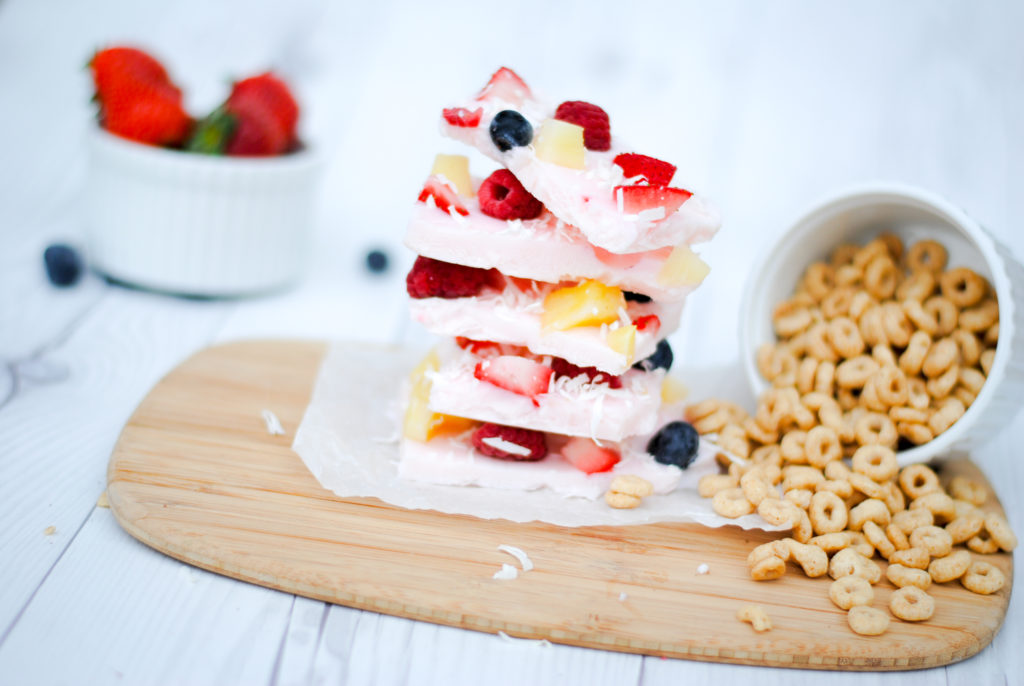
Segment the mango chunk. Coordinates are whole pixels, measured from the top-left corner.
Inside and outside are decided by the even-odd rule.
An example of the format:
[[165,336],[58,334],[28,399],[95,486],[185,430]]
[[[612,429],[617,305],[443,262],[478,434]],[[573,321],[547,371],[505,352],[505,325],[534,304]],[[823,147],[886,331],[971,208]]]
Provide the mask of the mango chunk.
[[635,344],[637,329],[636,325],[628,325],[608,330],[606,340],[610,348],[625,356],[627,365],[632,365],[634,360]]
[[440,362],[437,353],[432,351],[417,366],[410,375],[410,391],[405,415],[403,421],[403,435],[407,438],[424,442],[440,435],[454,435],[472,428],[475,423],[469,419],[433,412],[429,408],[429,397],[432,384],[427,374],[440,368]]
[[533,141],[534,151],[538,159],[561,166],[574,169],[585,169],[584,131],[583,127],[556,119],[547,119],[541,125]]
[[621,289],[605,285],[595,280],[586,280],[576,285],[555,290],[545,297],[541,317],[542,328],[546,331],[561,330],[582,326],[597,326],[614,322],[619,319],[620,311],[625,309],[626,302]]
[[684,401],[689,393],[688,388],[680,381],[676,378],[671,376],[666,376],[662,383],[661,392],[661,399],[664,404],[673,404]]
[[697,285],[701,283],[710,271],[710,267],[699,258],[686,244],[676,246],[666,260],[656,278],[659,284],[666,286],[676,286]]

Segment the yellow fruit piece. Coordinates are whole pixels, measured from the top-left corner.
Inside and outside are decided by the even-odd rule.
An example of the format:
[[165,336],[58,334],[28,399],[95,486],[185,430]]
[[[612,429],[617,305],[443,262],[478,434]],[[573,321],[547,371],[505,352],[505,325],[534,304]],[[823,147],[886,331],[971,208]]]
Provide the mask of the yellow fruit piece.
[[555,119],[547,119],[541,125],[533,142],[535,153],[538,159],[572,169],[585,169],[584,128],[577,125]]
[[587,280],[576,285],[555,290],[545,297],[541,317],[542,328],[546,331],[567,329],[582,326],[598,326],[602,324],[609,324],[619,319],[620,311],[625,309],[626,302],[621,289],[605,285],[595,280]]
[[429,397],[432,383],[427,374],[440,368],[440,362],[437,353],[432,351],[417,366],[410,375],[410,390],[406,411],[403,422],[403,436],[414,440],[427,441],[439,435],[454,435],[472,428],[474,424],[473,420],[432,412],[429,408]]
[[687,387],[680,381],[674,377],[670,376],[666,376],[662,383],[661,392],[661,398],[663,403],[670,404],[681,402],[689,395]]
[[710,267],[705,263],[686,245],[678,245],[672,252],[666,260],[657,276],[658,283],[665,286],[699,285],[710,272]]
[[431,171],[431,175],[441,176],[452,184],[460,196],[467,197],[474,197],[474,192],[469,170],[469,158],[463,155],[437,154]]
[[635,341],[637,330],[636,325],[626,325],[607,331],[606,340],[610,348],[626,357],[626,365],[632,365],[634,357],[635,347]]

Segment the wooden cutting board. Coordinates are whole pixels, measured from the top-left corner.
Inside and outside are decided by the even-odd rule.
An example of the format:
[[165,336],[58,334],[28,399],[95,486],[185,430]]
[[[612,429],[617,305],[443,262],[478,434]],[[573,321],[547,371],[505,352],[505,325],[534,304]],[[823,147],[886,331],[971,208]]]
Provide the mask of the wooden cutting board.
[[[589,647],[660,656],[747,664],[830,669],[887,670],[938,666],[970,657],[989,643],[1003,621],[1010,596],[1009,586],[993,596],[974,595],[956,583],[932,586],[937,609],[930,621],[914,624],[894,620],[883,637],[861,637],[848,630],[845,615],[827,599],[828,578],[807,579],[795,566],[778,582],[750,581],[745,561],[749,549],[773,536],[732,527],[714,529],[678,524],[577,528],[493,521],[392,507],[374,499],[340,499],[320,486],[289,447],[310,396],[325,343],[239,342],[203,350],[166,376],[142,402],[123,430],[108,467],[109,504],[121,525],[142,542],[183,561],[228,576],[333,603],[464,628]],[[516,545],[527,553],[536,567],[513,580],[494,580],[493,573],[515,559],[497,549],[500,544]],[[758,603],[768,611],[775,629],[760,635],[734,617],[739,607]],[[972,463],[964,459],[946,463],[943,478],[959,474],[985,479]],[[269,407],[280,419],[286,435],[270,436],[260,413]],[[876,586],[875,607],[885,608],[893,588],[884,581]],[[1012,579],[1011,555],[986,555]],[[708,564],[708,574],[696,574],[700,564]]]

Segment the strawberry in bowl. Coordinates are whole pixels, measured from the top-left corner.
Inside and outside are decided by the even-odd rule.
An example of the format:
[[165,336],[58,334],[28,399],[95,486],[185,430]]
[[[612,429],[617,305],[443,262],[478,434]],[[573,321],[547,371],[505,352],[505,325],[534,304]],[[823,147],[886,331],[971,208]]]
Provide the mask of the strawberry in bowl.
[[85,193],[88,251],[91,265],[113,281],[158,291],[197,296],[244,296],[279,290],[299,280],[309,252],[313,199],[320,166],[313,152],[299,141],[301,109],[288,84],[270,71],[236,81],[222,106],[198,120],[184,109],[182,90],[159,60],[136,47],[118,46],[97,51],[89,63],[97,107],[97,125],[90,133],[91,168]]

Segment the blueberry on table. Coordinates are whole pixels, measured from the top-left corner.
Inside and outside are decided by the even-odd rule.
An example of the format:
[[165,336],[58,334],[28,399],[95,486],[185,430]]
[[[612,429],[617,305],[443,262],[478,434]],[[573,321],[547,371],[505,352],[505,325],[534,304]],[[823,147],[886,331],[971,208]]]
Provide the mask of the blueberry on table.
[[675,465],[683,469],[687,468],[693,461],[697,454],[699,442],[699,435],[692,425],[683,421],[673,421],[662,427],[650,440],[647,446],[647,450],[658,463]]
[[638,303],[648,303],[652,300],[649,296],[639,293],[627,291],[623,291],[623,295],[626,301],[630,301]]
[[495,145],[503,152],[515,147],[528,145],[533,139],[533,130],[531,125],[523,115],[513,110],[503,110],[495,115],[489,129],[491,138]]
[[634,368],[649,372],[661,368],[669,370],[673,364],[674,356],[671,348],[667,340],[662,339],[657,345],[655,352],[648,357],[633,365]]
[[68,287],[77,282],[81,275],[83,266],[81,258],[73,248],[65,244],[52,244],[45,249],[43,257],[47,275],[51,283],[60,287]]
[[368,252],[365,257],[365,263],[368,270],[373,273],[383,273],[388,269],[389,263],[389,259],[387,253],[378,249],[373,249]]

